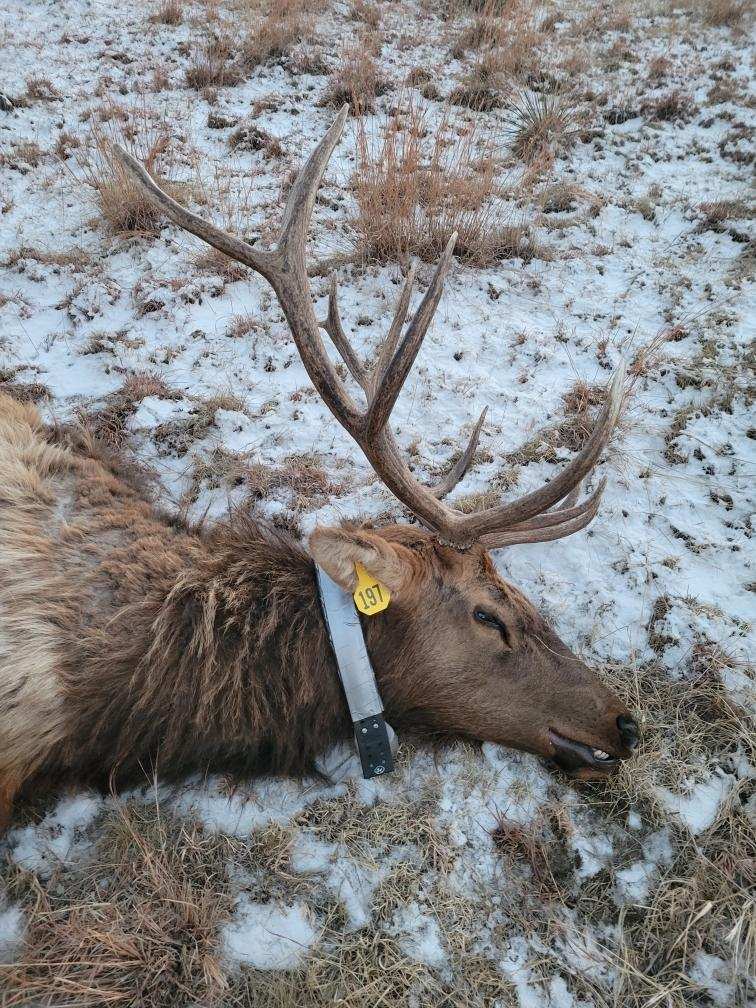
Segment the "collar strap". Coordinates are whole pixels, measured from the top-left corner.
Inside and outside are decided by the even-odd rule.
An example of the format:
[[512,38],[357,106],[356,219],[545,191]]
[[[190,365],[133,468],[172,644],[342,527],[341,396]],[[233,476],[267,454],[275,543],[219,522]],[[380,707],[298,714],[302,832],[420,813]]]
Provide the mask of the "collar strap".
[[396,735],[383,716],[383,706],[365,644],[359,617],[352,596],[345,592],[317,563],[315,567],[321,603],[339,674],[353,723],[355,744],[361,761],[363,774],[365,779],[391,772],[394,768],[393,754],[396,749]]

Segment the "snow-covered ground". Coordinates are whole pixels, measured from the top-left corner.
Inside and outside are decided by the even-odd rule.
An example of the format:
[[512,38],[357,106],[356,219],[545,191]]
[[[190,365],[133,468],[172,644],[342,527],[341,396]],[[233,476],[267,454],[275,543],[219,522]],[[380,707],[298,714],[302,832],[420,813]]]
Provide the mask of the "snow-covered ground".
[[[551,617],[572,647],[616,679],[638,709],[648,743],[637,765],[606,791],[572,788],[532,759],[490,745],[435,754],[407,743],[393,778],[364,783],[348,754],[329,754],[339,782],[259,781],[230,793],[226,781],[201,782],[160,798],[175,812],[242,841],[275,825],[290,832],[289,873],[299,884],[270,887],[238,868],[235,911],[223,934],[225,961],[269,971],[292,969],[334,948],[333,905],[342,912],[339,934],[382,934],[402,960],[427,968],[406,1003],[433,1004],[433,976],[456,1005],[734,1004],[745,996],[744,955],[735,935],[728,958],[704,927],[716,909],[692,902],[685,920],[701,936],[676,988],[662,963],[633,958],[633,915],[652,905],[684,845],[705,844],[746,806],[753,774],[741,707],[751,707],[754,600],[753,510],[756,457],[753,422],[754,304],[747,187],[751,176],[748,11],[734,27],[705,24],[705,4],[580,5],[557,2],[538,8],[537,24],[554,15],[539,43],[540,74],[573,106],[579,136],[518,200],[546,256],[452,269],[439,312],[392,418],[401,443],[414,452],[420,474],[441,470],[485,404],[489,417],[464,494],[484,493],[504,469],[519,493],[549,478],[571,450],[541,438],[565,417],[564,395],[579,380],[602,386],[621,357],[632,367],[629,405],[609,463],[609,482],[600,513],[587,534],[499,553],[496,564]],[[233,279],[198,265],[199,244],[164,224],[153,233],[113,234],[100,214],[81,161],[95,121],[107,132],[125,108],[141,124],[152,116],[169,139],[163,173],[208,200],[202,212],[255,237],[275,226],[285,179],[332,121],[335,109],[321,104],[331,70],[366,26],[368,4],[323,3],[293,53],[252,70],[238,83],[202,92],[186,88],[186,69],[209,36],[236,41],[242,31],[241,2],[186,3],[178,26],[150,21],[158,5],[57,0],[23,3],[1,0],[0,131],[0,388],[38,383],[40,407],[57,420],[98,413],[133,375],[151,374],[165,383],[126,415],[126,448],[155,469],[170,505],[217,516],[250,488],[237,472],[309,464],[328,475],[321,490],[273,479],[260,511],[296,514],[303,528],[357,514],[401,516],[401,511],[314,393],[271,292],[260,278]],[[376,60],[390,84],[364,121],[375,136],[412,89],[403,83],[414,68],[429,70],[439,98],[414,97],[433,123],[469,61],[449,54],[469,16],[444,17],[445,4],[403,0],[377,6]],[[12,829],[3,849],[10,866],[46,880],[89,855],[99,819],[114,801],[85,794],[63,797]],[[368,357],[391,320],[400,269],[359,262],[339,269],[341,314],[358,353]],[[350,120],[315,209],[312,255],[325,256],[354,248],[355,120]],[[565,850],[568,863],[541,911],[522,906],[523,892],[538,893],[537,869],[512,868],[502,818]],[[509,153],[506,106],[483,112],[455,109],[460,122],[474,120],[496,151],[507,186],[523,169]],[[24,957],[25,904],[12,887],[0,901],[0,962]],[[250,122],[279,140],[282,152],[231,150],[228,137]],[[549,186],[575,186],[563,210],[547,213]],[[728,745],[711,742],[721,724],[744,724]],[[316,276],[311,283],[323,317],[329,280]],[[472,984],[464,965],[485,961],[491,972]],[[411,869],[401,899],[389,900],[390,884]],[[589,912],[591,886],[601,881],[602,912]],[[660,97],[677,96],[669,116],[658,112]],[[502,462],[526,441],[538,450]],[[363,1004],[353,989],[344,1004]]]

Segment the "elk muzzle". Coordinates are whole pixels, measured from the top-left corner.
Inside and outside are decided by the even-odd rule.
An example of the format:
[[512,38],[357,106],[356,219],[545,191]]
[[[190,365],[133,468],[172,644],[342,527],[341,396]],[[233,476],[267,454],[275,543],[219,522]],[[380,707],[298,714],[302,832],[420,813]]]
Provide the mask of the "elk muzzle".
[[548,734],[549,742],[552,748],[552,761],[571,777],[586,779],[605,777],[616,771],[623,760],[631,757],[639,741],[639,728],[634,718],[628,714],[622,714],[616,717],[606,732],[607,737],[613,742],[609,751],[569,737],[553,729],[549,729]]

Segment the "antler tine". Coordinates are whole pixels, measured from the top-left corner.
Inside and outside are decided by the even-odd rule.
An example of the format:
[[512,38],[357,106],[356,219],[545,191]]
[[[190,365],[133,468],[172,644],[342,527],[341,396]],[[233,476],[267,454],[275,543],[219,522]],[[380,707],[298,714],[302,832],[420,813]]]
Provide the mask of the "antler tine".
[[193,234],[231,258],[242,263],[259,273],[270,282],[279,261],[277,253],[258,249],[241,239],[229,234],[184,208],[164,191],[154,180],[140,163],[118,145],[112,144],[112,150],[127,175],[151,203],[181,228]]
[[130,178],[150,201],[178,225],[261,274],[272,286],[285,315],[305,368],[321,397],[342,426],[354,437],[362,423],[362,414],[337,375],[325,349],[314,313],[306,266],[306,237],[316,193],[330,156],[343,131],[348,109],[344,106],[323,138],[306,161],[292,187],[284,214],[281,235],[275,251],[262,251],[225,232],[182,207],[162,190],[139,163],[124,151],[114,145],[113,150]]
[[606,478],[602,478],[596,490],[579,506],[553,511],[531,520],[520,523],[507,530],[483,536],[480,541],[485,548],[494,549],[512,545],[550,541],[570,535],[585,528],[593,519],[597,513],[606,484]]
[[580,481],[569,494],[564,499],[560,504],[558,510],[562,511],[574,506],[578,500],[582,483]]
[[499,531],[509,530],[523,522],[542,514],[555,504],[566,497],[594,467],[615,426],[621,408],[624,390],[625,367],[623,362],[615,374],[609,389],[606,402],[582,451],[552,480],[542,487],[510,503],[465,516],[458,524],[458,528],[468,541],[492,536]]
[[431,491],[437,499],[441,499],[454,489],[466,473],[473,459],[477,446],[481,430],[489,407],[485,406],[482,411],[470,437],[465,451],[451,469]]
[[281,224],[281,237],[277,246],[285,269],[306,275],[305,253],[307,234],[317,192],[331,155],[341,136],[348,114],[349,106],[345,103],[322,139],[311,153],[298,175],[289,193]]
[[372,440],[385,426],[416,357],[434,314],[443,291],[444,281],[450,265],[458,232],[454,232],[448,241],[428,289],[413,317],[397,350],[391,359],[373,396],[367,416],[365,434],[366,440]]
[[326,331],[343,360],[352,376],[367,393],[369,384],[366,369],[355,353],[344,331],[338,310],[337,293],[337,283],[334,276],[330,286],[327,318],[320,324]]
[[382,380],[388,366],[395,354],[397,344],[406,318],[417,269],[416,264],[412,263],[403,286],[388,333],[380,349],[371,377],[371,391],[370,398],[373,397]]

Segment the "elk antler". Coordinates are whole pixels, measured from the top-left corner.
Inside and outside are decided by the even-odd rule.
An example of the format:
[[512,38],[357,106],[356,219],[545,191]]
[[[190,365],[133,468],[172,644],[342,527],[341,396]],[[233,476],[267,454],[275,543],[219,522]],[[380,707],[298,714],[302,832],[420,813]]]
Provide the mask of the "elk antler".
[[[581,452],[551,482],[515,501],[466,515],[442,503],[440,499],[458,484],[472,460],[486,411],[482,412],[463,455],[437,486],[427,487],[415,480],[387,423],[439,303],[457,235],[451,235],[428,289],[405,330],[404,325],[412,292],[414,269],[407,276],[392,322],[372,370],[358,359],[345,334],[338,314],[336,285],[332,284],[327,319],[322,323],[350,372],[366,394],[367,406],[361,410],[348,393],[327,355],[314,314],[306,264],[306,238],[316,194],[331,155],[341,135],[349,108],[344,107],[302,168],[290,192],[277,245],[265,251],[227,233],[185,209],[163,191],[141,164],[120,148],[113,149],[129,177],[151,203],[164,212],[174,223],[262,275],[275,291],[307,373],[327,407],[357,443],[386,487],[444,542],[463,549],[478,541],[488,548],[554,539],[579,531],[594,518],[604,486],[604,480],[587,500],[575,505],[579,483],[593,469],[616,423],[622,400],[624,371],[621,367],[613,378],[605,406]],[[564,501],[561,509],[547,510]]]

